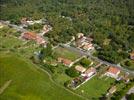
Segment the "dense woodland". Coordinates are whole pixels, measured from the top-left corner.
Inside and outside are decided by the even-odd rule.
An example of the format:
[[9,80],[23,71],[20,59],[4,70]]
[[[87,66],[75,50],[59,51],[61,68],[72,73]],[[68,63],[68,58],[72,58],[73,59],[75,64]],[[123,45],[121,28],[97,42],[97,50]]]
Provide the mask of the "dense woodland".
[[38,19],[43,18],[47,19],[49,24],[53,27],[53,31],[49,32],[48,36],[51,43],[55,45],[59,42],[63,42],[64,43],[70,40],[71,36],[75,36],[78,32],[82,32],[86,35],[91,35],[94,39],[94,43],[98,44],[101,47],[96,54],[100,58],[109,61],[113,63],[117,63],[126,58],[130,55],[128,55],[134,48],[134,0],[0,0],[0,5],[1,9],[0,14],[1,15],[0,19],[3,20],[9,20],[13,23],[19,24],[19,20],[23,17],[28,17],[34,19]]

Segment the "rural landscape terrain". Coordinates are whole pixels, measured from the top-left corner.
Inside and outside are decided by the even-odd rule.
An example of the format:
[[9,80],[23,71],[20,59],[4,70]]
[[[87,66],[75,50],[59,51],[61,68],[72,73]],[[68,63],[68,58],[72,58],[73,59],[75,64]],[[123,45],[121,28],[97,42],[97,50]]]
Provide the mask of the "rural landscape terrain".
[[0,0],[0,100],[134,100],[134,0]]

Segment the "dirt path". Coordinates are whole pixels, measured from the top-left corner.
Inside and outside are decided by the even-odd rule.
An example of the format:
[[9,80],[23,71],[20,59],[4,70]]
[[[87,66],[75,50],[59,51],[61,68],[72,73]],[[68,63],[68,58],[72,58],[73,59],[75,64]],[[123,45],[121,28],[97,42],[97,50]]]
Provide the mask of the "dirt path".
[[11,84],[12,80],[7,81],[1,88],[0,86],[0,94],[2,94],[7,87]]
[[82,98],[86,100],[90,100],[89,99],[85,97],[74,92],[66,88],[65,87],[58,84],[53,80],[51,74],[50,75],[47,71],[40,67],[35,66],[36,68],[44,72],[48,75],[51,82],[55,84],[55,85],[64,89],[74,95],[78,95],[77,96]]

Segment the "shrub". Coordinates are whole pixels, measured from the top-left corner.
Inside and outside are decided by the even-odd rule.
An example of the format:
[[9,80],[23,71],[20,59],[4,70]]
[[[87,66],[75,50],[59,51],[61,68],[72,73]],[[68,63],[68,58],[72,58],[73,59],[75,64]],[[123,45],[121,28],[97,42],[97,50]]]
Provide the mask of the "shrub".
[[79,76],[80,73],[78,72],[73,68],[68,68],[70,69],[66,69],[65,73],[69,76],[71,77],[75,77]]

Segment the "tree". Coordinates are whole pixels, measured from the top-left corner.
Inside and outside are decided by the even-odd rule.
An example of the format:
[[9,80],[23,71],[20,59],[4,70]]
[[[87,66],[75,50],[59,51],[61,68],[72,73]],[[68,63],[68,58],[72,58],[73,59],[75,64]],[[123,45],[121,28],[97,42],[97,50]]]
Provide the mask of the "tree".
[[127,100],[133,100],[134,98],[134,93],[130,93],[132,94],[128,94],[125,96]]
[[34,63],[39,64],[41,61],[37,55],[35,55],[30,58]]
[[[105,60],[105,59],[110,62],[117,63],[118,63],[123,59],[128,57],[125,53],[119,53],[121,52],[125,52],[129,50],[133,50],[134,48],[134,40],[133,27],[134,23],[133,4],[133,0],[104,0],[100,2],[97,1],[99,0],[1,0],[1,4],[5,6],[1,6],[0,17],[1,20],[8,20],[16,24],[20,24],[18,23],[22,17],[28,17],[34,20],[35,19],[45,18],[49,24],[53,27],[53,30],[49,32],[51,34],[46,34],[46,35],[49,39],[49,40],[53,45],[57,45],[60,41],[60,43],[64,43],[68,42],[71,38],[72,34],[75,37],[78,32],[82,32],[86,35],[89,35],[91,32],[94,39],[94,41],[92,41],[100,46],[103,50],[104,51],[106,47],[102,47],[104,46],[104,41],[108,39],[111,41],[107,47],[113,48],[111,50],[107,50],[107,53],[102,53],[98,56],[100,57]],[[36,26],[32,29],[36,29],[40,28],[40,26]],[[110,52],[114,51],[113,55],[111,58]],[[61,16],[65,16],[66,17],[61,17]]]
[[127,66],[131,66],[131,62],[130,61],[126,61],[125,64]]
[[65,82],[64,85],[65,87],[69,87],[68,86],[70,82],[70,80],[69,80]]
[[75,77],[79,76],[80,73],[78,72],[73,68],[68,68],[70,69],[66,69],[65,73],[69,76],[71,77]]
[[36,23],[34,24],[29,26],[26,28],[33,30],[39,30],[43,28],[43,25],[41,24]]
[[102,94],[101,98],[100,96],[99,99],[100,100],[107,100],[106,94]]
[[85,67],[89,67],[90,66],[88,65],[92,63],[88,60],[90,59],[85,58],[81,60],[80,63],[81,65]]
[[52,55],[52,48],[51,44],[48,43],[46,48],[43,47],[40,53],[40,59],[43,60],[44,60],[45,57],[51,57]]

